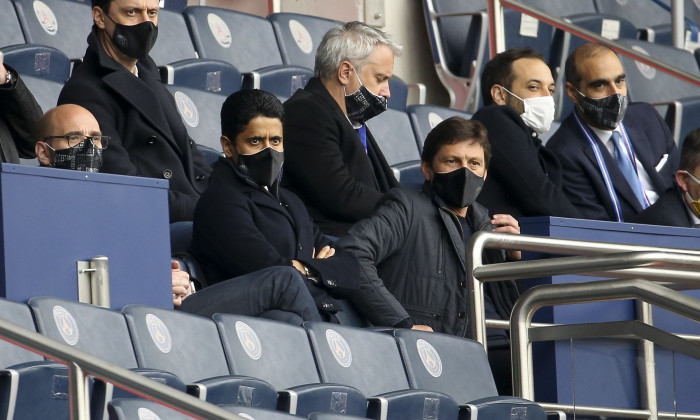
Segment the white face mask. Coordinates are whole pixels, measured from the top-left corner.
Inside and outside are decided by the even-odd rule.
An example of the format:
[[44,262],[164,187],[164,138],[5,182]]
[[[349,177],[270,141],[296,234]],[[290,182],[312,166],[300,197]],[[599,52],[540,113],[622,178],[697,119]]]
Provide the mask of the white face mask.
[[504,90],[516,98],[522,100],[524,107],[524,112],[520,115],[526,125],[536,132],[538,134],[542,134],[548,131],[554,118],[555,108],[554,100],[552,96],[546,96],[532,97],[523,99],[508,90],[505,87]]

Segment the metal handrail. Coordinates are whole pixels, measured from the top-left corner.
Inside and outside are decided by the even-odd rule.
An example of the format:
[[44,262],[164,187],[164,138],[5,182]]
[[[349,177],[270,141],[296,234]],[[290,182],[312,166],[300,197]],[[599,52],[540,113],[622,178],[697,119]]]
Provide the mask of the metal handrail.
[[[521,295],[513,310],[510,323],[512,352],[513,384],[514,395],[534,400],[534,383],[532,349],[533,340],[530,334],[530,323],[535,312],[542,307],[574,303],[592,302],[627,299],[636,299],[665,309],[700,323],[700,301],[650,281],[638,279],[615,279],[613,280],[566,284],[545,285],[532,288]],[[653,338],[661,340],[665,346],[695,357],[700,353],[700,347],[675,336],[661,331],[642,323],[643,327],[624,327],[617,330],[623,333],[634,333],[643,338]],[[646,418],[670,417],[676,413],[660,413],[651,410],[627,410],[625,417]],[[585,325],[571,331],[573,336],[592,336]],[[551,408],[581,411],[578,407],[548,404]],[[586,413],[601,413],[601,407],[585,407]],[[655,384],[650,386],[649,392],[656,394]],[[682,418],[700,418],[700,416],[687,415]],[[563,332],[554,332],[553,336],[561,336]],[[633,325],[629,323],[620,323],[626,326]]]
[[[469,298],[469,326],[471,330],[471,337],[486,346],[486,336],[483,285],[483,281],[536,277],[546,275],[548,266],[558,269],[549,274],[561,274],[566,272],[560,261],[570,264],[577,269],[576,273],[581,275],[596,276],[606,275],[620,277],[642,277],[658,280],[667,280],[675,284],[690,283],[700,284],[698,273],[700,266],[700,251],[696,250],[620,244],[616,243],[588,241],[488,232],[478,232],[472,235],[467,251],[467,290]],[[485,265],[483,261],[483,252],[484,248],[495,248],[531,251],[560,254],[580,254],[575,259],[558,258],[536,261],[524,261]],[[617,254],[627,260],[628,268],[624,270],[619,270],[624,265],[618,264],[618,270],[600,270],[589,262],[589,271],[574,261],[585,260],[593,254]],[[637,267],[637,263],[649,264],[650,253],[656,253],[660,260],[655,264],[675,268]],[[693,266],[697,271],[682,271]],[[630,257],[630,252],[637,252],[634,257]]]
[[87,381],[87,376],[96,377],[147,399],[161,403],[183,413],[197,418],[210,420],[241,419],[243,418],[233,413],[140,375],[68,345],[55,341],[36,332],[28,330],[8,321],[0,319],[0,338],[68,366],[70,394],[71,420],[89,420],[89,399]]
[[700,77],[668,64],[649,55],[642,54],[630,48],[559,18],[550,15],[538,9],[519,1],[509,0],[492,0],[488,2],[489,24],[489,38],[491,57],[505,49],[503,26],[503,13],[502,6],[508,7],[525,14],[534,17],[540,21],[592,42],[604,45],[615,51],[632,59],[646,64],[688,83],[700,86]]

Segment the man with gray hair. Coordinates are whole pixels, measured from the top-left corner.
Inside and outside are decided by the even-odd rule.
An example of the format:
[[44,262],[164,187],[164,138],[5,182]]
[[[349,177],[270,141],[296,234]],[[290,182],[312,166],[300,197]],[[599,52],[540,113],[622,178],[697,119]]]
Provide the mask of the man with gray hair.
[[304,202],[311,216],[324,233],[341,237],[356,221],[370,216],[380,197],[391,188],[399,185],[377,144],[364,123],[385,110],[390,96],[389,81],[393,72],[394,57],[402,50],[386,33],[359,22],[350,22],[330,30],[324,37],[317,50],[315,61],[315,75],[304,88],[297,91],[284,105],[285,163],[282,185],[295,192]]

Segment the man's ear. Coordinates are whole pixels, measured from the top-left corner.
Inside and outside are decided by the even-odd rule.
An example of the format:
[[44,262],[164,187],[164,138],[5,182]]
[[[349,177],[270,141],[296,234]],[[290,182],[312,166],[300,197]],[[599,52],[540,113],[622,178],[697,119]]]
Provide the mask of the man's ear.
[[497,105],[506,105],[505,96],[505,91],[501,85],[494,84],[491,88],[490,92],[493,100]]
[[577,102],[577,99],[578,93],[575,87],[569,82],[565,82],[565,87],[567,95],[574,104],[578,103]]
[[687,183],[686,179],[687,175],[684,170],[677,170],[675,174],[674,175],[676,182],[681,189],[685,192],[687,192],[688,188],[687,187]]
[[343,86],[347,86],[352,76],[353,68],[350,62],[346,61],[343,61],[338,68],[337,72],[338,80]]
[[41,166],[53,166],[53,154],[46,143],[42,141],[40,141],[35,144],[35,152]]
[[424,177],[427,181],[431,181],[433,176],[434,171],[428,163],[422,160],[421,165],[421,171]]
[[101,29],[105,29],[105,19],[104,12],[99,6],[96,6],[92,7],[92,12],[93,20],[96,26]]
[[220,139],[220,143],[222,147],[222,149],[224,153],[227,158],[231,158],[234,157],[235,151],[232,141],[226,136],[221,135]]

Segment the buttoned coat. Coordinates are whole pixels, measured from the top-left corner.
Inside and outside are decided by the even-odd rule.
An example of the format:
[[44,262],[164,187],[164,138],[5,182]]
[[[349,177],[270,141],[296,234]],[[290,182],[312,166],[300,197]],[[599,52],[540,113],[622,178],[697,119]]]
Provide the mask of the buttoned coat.
[[[12,87],[0,87],[0,149],[2,162],[19,163],[19,158],[30,158],[35,157],[34,147],[37,140],[34,136],[34,131],[42,114],[42,110],[22,80],[19,76]],[[11,67],[5,64],[6,69],[18,75]]]
[[565,195],[562,189],[562,167],[554,154],[543,147],[542,143],[533,130],[527,127],[521,117],[509,106],[490,105],[480,109],[472,118],[479,121],[486,127],[492,154],[484,186],[477,200],[494,213],[510,214],[516,218],[538,216],[581,217],[578,212]]
[[[577,208],[583,218],[601,220],[616,221],[615,210],[593,150],[576,121],[572,111],[545,146],[557,155],[563,168],[563,191]],[[635,103],[628,106],[623,122],[636,156],[648,174],[655,190],[661,194],[675,184],[674,173],[678,169],[679,153],[668,126],[652,106],[646,103]],[[642,210],[641,204],[621,172],[614,158],[593,132],[593,137],[598,144],[613,186],[619,201],[623,218],[625,222]]]
[[137,61],[138,77],[130,72],[105,52],[94,28],[88,39],[88,47],[83,61],[66,83],[59,97],[59,104],[71,103],[81,105],[92,113],[99,123],[102,133],[113,138],[104,153],[104,162],[100,172],[166,179],[169,181],[169,202],[170,222],[192,220],[194,209],[199,196],[206,188],[211,169],[188,134],[176,107],[175,101],[160,80],[157,66],[150,57]]
[[668,190],[663,194],[659,198],[654,204],[631,218],[629,222],[636,223],[669,226],[686,227],[690,228],[694,227],[688,211],[689,210],[682,196],[685,193],[677,186]]
[[[190,250],[200,263],[207,283],[216,283],[272,266],[292,266],[292,259],[301,261],[320,277],[319,287],[307,280],[307,284],[321,313],[333,313],[338,309],[336,301],[329,296],[346,297],[358,288],[359,265],[353,256],[336,248],[336,256],[326,259],[313,259],[314,252],[328,245],[335,246],[313,223],[300,199],[290,192],[280,187],[275,195],[259,186],[250,178],[240,173],[231,160],[222,157],[215,163],[209,188],[202,196],[196,208],[193,231],[193,240]],[[270,190],[277,190],[277,182]]]
[[313,77],[303,89],[299,89],[284,105],[285,112],[284,131],[285,155],[285,172],[282,184],[301,198],[313,219],[324,233],[339,237],[346,232],[354,222],[371,215],[376,204],[383,194],[399,184],[371,133],[367,130],[367,153],[358,134],[339,106],[319,79]]

